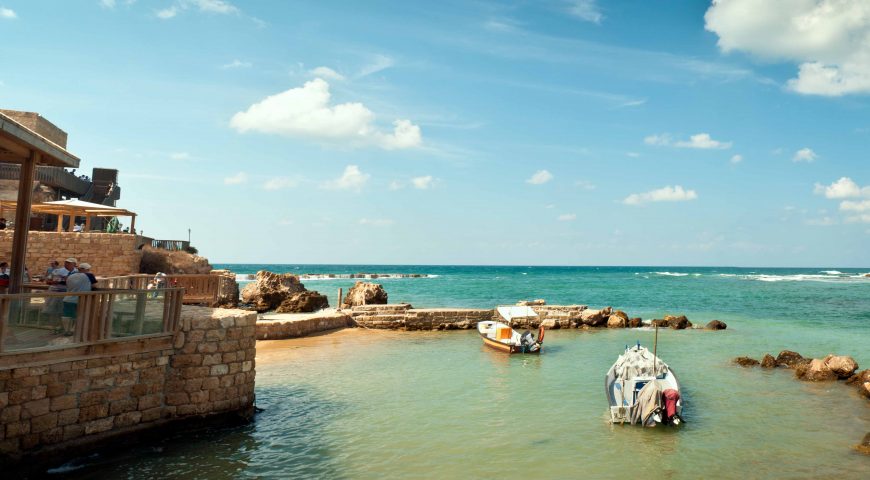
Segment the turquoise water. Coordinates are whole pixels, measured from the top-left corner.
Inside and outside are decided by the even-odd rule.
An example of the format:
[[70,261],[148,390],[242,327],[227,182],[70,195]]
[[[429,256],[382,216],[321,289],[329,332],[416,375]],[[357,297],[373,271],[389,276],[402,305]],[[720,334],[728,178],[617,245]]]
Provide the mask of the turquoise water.
[[[870,430],[869,403],[841,383],[808,384],[793,380],[789,370],[743,369],[730,364],[731,357],[792,349],[812,357],[834,352],[853,355],[864,368],[870,367],[870,280],[857,276],[869,270],[799,269],[628,268],[305,266],[268,266],[273,271],[324,273],[426,273],[437,277],[381,280],[393,301],[406,301],[418,306],[490,307],[522,298],[545,298],[551,303],[585,303],[596,307],[611,305],[643,318],[681,312],[700,324],[715,318],[729,323],[726,332],[660,330],[659,352],[682,380],[686,423],[682,427],[649,429],[609,425],[602,377],[626,344],[638,341],[650,346],[653,334],[650,330],[550,331],[541,356],[507,356],[483,347],[476,332],[400,332],[349,330],[309,338],[258,343],[257,402],[264,410],[250,425],[175,435],[122,454],[107,454],[80,461],[81,468],[67,473],[77,476],[212,478],[251,477],[332,478],[621,478],[641,476],[647,479],[742,478],[868,478],[870,459],[849,449]],[[351,280],[306,280],[306,287],[326,292],[353,284]],[[251,273],[261,266],[234,267],[238,273]]]

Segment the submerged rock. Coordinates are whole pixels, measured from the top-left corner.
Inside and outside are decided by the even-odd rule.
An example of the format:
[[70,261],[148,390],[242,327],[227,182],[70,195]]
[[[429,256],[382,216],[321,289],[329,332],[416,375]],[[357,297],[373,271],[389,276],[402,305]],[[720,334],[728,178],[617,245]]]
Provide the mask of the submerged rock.
[[737,357],[733,359],[733,362],[743,367],[750,367],[754,366],[759,365],[759,361],[749,357],[741,356],[743,357]]
[[870,455],[870,433],[867,433],[864,437],[861,443],[855,446],[855,450],[866,455]]
[[856,373],[846,380],[846,384],[854,386],[860,394],[870,399],[870,369],[866,369]]
[[795,369],[795,377],[801,380],[810,381],[832,381],[837,379],[837,376],[825,362],[825,361],[818,359],[813,359],[808,363],[799,364]]
[[762,360],[760,366],[763,368],[776,368],[777,364],[776,360],[773,356],[769,354],[765,354],[765,355]]
[[784,366],[788,368],[794,368],[798,365],[809,362],[809,359],[806,359],[797,352],[786,350],[780,352],[776,358],[777,364],[780,366]]
[[833,372],[839,379],[846,379],[852,376],[852,375],[858,368],[857,362],[850,356],[838,356],[830,354],[823,361]]
[[719,320],[713,320],[706,324],[705,329],[710,330],[723,330],[727,328],[727,324],[726,323]]
[[300,282],[298,276],[291,274],[278,274],[264,270],[258,272],[255,281],[250,283],[243,288],[241,292],[241,300],[245,303],[251,304],[256,311],[263,312],[275,309],[285,300],[295,293],[305,291],[304,285]]
[[357,281],[351,288],[346,295],[342,303],[342,308],[351,308],[355,306],[370,305],[379,305],[388,303],[388,294],[380,284]]
[[641,318],[640,317],[637,317],[629,319],[628,323],[628,327],[631,328],[638,328],[642,326],[643,322]]
[[328,307],[329,306],[327,297],[315,291],[303,291],[292,294],[280,303],[276,310],[277,313],[305,313],[314,312]]

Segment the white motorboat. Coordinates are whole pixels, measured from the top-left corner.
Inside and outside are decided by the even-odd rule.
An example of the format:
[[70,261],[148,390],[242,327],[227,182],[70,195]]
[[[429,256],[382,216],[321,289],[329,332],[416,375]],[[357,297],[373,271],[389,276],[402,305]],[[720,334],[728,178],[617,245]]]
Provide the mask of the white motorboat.
[[635,346],[627,347],[607,373],[605,379],[605,388],[610,406],[611,423],[623,423],[640,424],[646,426],[655,426],[659,424],[677,425],[681,423],[682,404],[679,381],[671,368],[638,342]]
[[498,307],[497,310],[500,315],[507,323],[492,321],[482,321],[478,323],[478,331],[485,345],[511,354],[516,353],[540,353],[544,336],[544,327],[540,326],[537,340],[529,330],[521,334],[511,328],[510,323],[514,318],[532,318],[538,315],[528,306],[511,306],[509,307]]

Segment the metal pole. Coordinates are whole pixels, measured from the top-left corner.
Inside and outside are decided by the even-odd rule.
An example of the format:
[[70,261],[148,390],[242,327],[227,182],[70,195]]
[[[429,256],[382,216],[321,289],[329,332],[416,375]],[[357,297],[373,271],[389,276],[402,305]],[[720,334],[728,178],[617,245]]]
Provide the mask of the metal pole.
[[653,371],[654,377],[657,376],[656,369],[657,371],[657,345],[658,327],[658,323],[656,323],[655,326],[654,348],[654,369]]

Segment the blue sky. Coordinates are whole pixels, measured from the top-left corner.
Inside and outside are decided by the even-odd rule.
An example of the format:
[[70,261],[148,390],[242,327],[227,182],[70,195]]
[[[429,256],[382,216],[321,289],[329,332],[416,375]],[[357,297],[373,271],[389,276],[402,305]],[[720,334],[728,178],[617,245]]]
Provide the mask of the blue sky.
[[870,266],[870,4],[859,0],[759,0],[467,2],[233,2],[217,0],[89,0],[62,2],[0,0],[0,107],[39,112],[69,133],[69,150],[82,158],[83,171],[96,166],[120,169],[122,206],[141,213],[137,223],[149,237],[185,238],[190,227],[194,244],[214,262],[315,263],[809,266]]

